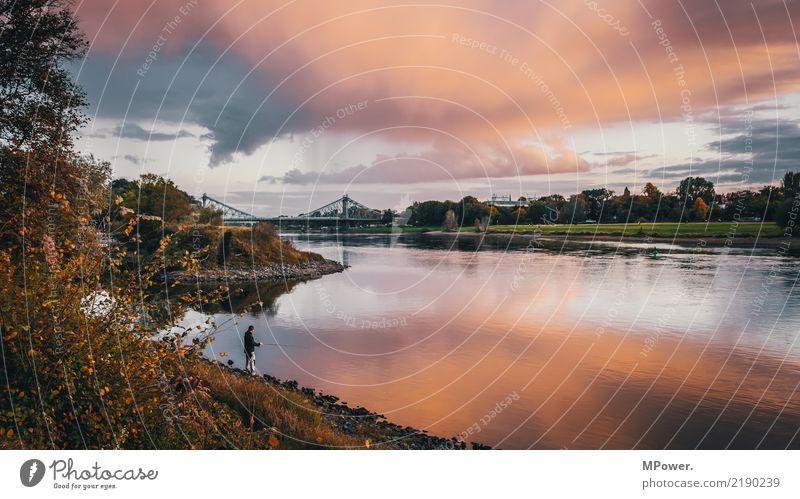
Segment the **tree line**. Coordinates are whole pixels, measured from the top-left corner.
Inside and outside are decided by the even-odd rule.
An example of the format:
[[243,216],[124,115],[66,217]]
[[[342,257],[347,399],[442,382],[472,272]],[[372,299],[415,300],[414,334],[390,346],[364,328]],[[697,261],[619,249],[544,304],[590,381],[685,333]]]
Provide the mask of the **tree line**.
[[778,186],[766,185],[757,190],[743,190],[727,193],[717,193],[712,182],[702,177],[685,177],[673,192],[661,192],[653,183],[647,182],[639,194],[631,193],[627,186],[620,195],[606,188],[588,189],[568,197],[558,194],[554,194],[533,199],[519,198],[516,207],[495,206],[469,195],[458,201],[427,201],[414,203],[408,210],[409,215],[407,223],[414,226],[443,226],[450,228],[457,226],[510,225],[592,223],[689,222],[746,220],[755,221],[773,221],[784,227],[789,219],[791,203],[800,191],[800,174],[790,171],[785,173]]

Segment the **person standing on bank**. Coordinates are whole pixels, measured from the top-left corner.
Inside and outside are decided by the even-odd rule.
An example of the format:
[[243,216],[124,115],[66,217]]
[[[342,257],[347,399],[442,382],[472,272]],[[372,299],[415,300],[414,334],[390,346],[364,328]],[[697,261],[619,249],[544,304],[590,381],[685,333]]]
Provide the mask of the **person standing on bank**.
[[263,344],[255,341],[253,336],[254,326],[250,324],[244,336],[244,347],[246,358],[246,371],[250,374],[255,374],[255,347],[259,347]]

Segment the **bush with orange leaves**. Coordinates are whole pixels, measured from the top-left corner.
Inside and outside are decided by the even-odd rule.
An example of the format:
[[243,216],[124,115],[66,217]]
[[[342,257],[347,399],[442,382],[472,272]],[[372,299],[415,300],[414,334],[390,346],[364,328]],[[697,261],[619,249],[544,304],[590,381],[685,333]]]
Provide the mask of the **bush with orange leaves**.
[[[61,196],[54,192],[44,228],[16,227],[24,234],[37,235],[16,245],[13,238],[5,238],[0,251],[0,334],[3,362],[0,382],[7,392],[0,402],[0,426],[3,448],[139,448],[191,446],[194,440],[203,440],[208,428],[201,419],[205,411],[214,410],[213,404],[183,394],[169,381],[198,356],[211,336],[202,337],[187,345],[162,333],[182,317],[188,299],[173,300],[166,311],[163,305],[164,290],[157,277],[168,262],[190,268],[195,257],[189,254],[168,255],[169,240],[161,240],[160,251],[134,269],[123,264],[124,251],[119,244],[101,245],[90,213],[70,213],[81,208],[79,200],[60,203]],[[114,237],[122,239],[130,236],[134,228],[133,222]]]

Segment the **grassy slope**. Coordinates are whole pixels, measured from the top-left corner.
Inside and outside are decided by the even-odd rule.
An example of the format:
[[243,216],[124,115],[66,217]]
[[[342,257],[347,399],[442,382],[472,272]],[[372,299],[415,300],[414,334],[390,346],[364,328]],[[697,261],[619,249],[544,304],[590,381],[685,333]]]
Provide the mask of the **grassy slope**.
[[[383,415],[373,413],[362,407],[350,407],[333,396],[318,394],[311,389],[298,387],[296,382],[278,380],[274,378],[260,379],[217,363],[197,362],[190,369],[190,373],[203,381],[204,393],[211,399],[217,413],[226,417],[214,419],[229,421],[218,430],[229,436],[231,446],[239,448],[278,448],[298,449],[321,448],[422,449],[454,449],[458,446],[453,440],[430,435],[410,427],[398,425],[385,420]],[[477,443],[472,448],[485,448]]]
[[232,232],[231,249],[228,260],[228,266],[240,264],[250,269],[253,265],[265,265],[276,264],[293,265],[306,262],[323,260],[321,256],[313,252],[301,251],[295,248],[291,242],[280,238],[277,233],[261,230],[258,226],[252,229],[247,227],[225,227],[225,230]]
[[[222,406],[224,411],[238,415],[243,427],[253,429],[249,432],[250,438],[236,438],[233,444],[239,447],[260,448],[276,447],[269,442],[269,435],[273,434],[280,442],[279,447],[288,449],[343,447],[363,447],[364,439],[342,434],[333,429],[330,424],[323,419],[306,395],[271,385],[251,376],[246,376],[216,364],[201,362],[193,366],[190,371],[205,382],[213,399]],[[278,432],[271,432],[269,428],[276,428]]]
[[[185,233],[178,236],[176,247],[182,250],[188,250],[196,245],[208,247],[208,257],[203,261],[202,266],[208,269],[214,269],[222,267],[222,256],[221,247],[225,232],[231,233],[228,246],[224,253],[224,263],[227,268],[240,268],[251,269],[255,267],[279,264],[286,265],[293,265],[324,260],[318,253],[297,250],[291,242],[280,238],[272,227],[256,226],[256,228],[232,226],[203,226],[196,229],[191,233]],[[197,243],[192,239],[198,237]]]

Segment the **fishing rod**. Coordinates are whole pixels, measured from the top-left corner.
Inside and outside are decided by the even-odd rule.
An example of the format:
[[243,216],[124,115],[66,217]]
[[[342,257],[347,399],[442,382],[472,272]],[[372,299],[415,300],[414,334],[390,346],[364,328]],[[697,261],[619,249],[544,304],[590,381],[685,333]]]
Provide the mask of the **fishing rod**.
[[300,345],[289,345],[274,343],[263,343],[262,341],[261,345],[264,346],[266,345],[271,346],[291,347],[304,347],[306,346]]

